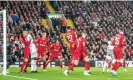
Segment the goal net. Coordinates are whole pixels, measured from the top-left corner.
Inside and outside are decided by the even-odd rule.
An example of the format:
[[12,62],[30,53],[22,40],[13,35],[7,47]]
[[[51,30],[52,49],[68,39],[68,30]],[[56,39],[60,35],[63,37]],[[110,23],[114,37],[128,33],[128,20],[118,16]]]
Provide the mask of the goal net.
[[0,72],[4,75],[6,75],[6,66],[7,62],[6,55],[7,57],[6,52],[6,10],[2,10],[1,12],[0,10]]

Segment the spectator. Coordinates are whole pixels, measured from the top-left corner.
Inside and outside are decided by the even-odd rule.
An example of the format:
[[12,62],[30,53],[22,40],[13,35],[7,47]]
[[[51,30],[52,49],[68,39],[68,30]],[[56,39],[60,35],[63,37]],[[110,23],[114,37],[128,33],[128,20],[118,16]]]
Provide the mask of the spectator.
[[14,14],[11,16],[13,21],[13,25],[18,24],[19,24],[19,17],[15,14]]
[[63,18],[61,22],[61,32],[64,33],[66,32],[67,23],[65,19]]

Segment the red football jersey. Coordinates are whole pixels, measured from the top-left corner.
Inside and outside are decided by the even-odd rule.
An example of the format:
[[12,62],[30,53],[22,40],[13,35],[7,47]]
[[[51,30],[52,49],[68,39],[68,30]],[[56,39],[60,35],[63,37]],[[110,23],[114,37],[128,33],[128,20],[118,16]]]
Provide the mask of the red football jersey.
[[71,30],[69,30],[66,34],[66,36],[67,40],[71,43],[75,41],[77,36],[77,33],[75,31]]
[[126,46],[125,39],[125,38],[124,34],[120,33],[116,35],[113,40],[112,43],[113,46],[116,47],[122,48],[122,47]]
[[30,52],[30,46],[31,40],[28,40],[26,36],[25,38],[22,39],[22,43],[24,44],[24,58],[29,58]]
[[29,40],[28,42],[27,37],[26,37],[22,39],[22,43],[27,47],[29,47],[31,42],[31,40]]
[[76,40],[74,43],[75,49],[74,53],[81,53],[82,45],[80,41],[81,40]]
[[57,44],[55,43],[53,44],[52,44],[50,49],[51,51],[51,53],[57,53],[61,54],[62,52],[62,48],[61,44]]
[[81,36],[80,41],[82,47],[82,51],[83,53],[87,53],[86,44],[86,39],[82,37]]
[[45,52],[43,51],[49,51],[49,41],[46,37],[46,39],[40,38],[37,40],[38,50],[39,51]]

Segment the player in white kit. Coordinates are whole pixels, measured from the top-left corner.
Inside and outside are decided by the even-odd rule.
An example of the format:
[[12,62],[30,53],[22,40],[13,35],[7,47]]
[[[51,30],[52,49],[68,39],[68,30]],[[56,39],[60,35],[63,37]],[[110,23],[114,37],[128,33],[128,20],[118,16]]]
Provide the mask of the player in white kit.
[[[112,65],[115,61],[114,54],[113,52],[114,46],[111,45],[111,41],[108,41],[107,52],[107,54],[105,58],[105,62],[103,67],[102,74],[104,73],[107,67]],[[107,69],[107,72],[109,72],[109,69]]]
[[27,37],[28,40],[31,40],[30,47],[31,60],[31,72],[37,72],[36,60],[37,58],[37,50],[35,45],[34,42],[33,38],[30,33],[29,33]]

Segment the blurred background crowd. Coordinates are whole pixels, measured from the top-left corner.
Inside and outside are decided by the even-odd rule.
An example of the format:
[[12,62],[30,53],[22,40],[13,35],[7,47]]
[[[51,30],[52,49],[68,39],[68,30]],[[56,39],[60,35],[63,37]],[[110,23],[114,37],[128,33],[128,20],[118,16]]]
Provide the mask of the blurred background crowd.
[[[24,1],[26,2],[20,1],[1,1],[0,4],[0,10],[6,9],[7,11],[7,44],[10,44],[10,40],[11,40],[15,41],[13,43],[14,47],[19,47],[19,50],[20,54],[24,53],[22,52],[23,48],[20,41],[19,40],[21,37],[22,32],[25,28],[26,29],[30,30],[31,33],[35,41],[36,41],[38,37],[40,37],[41,30],[42,31],[46,31],[48,35],[47,37],[50,39],[50,43],[54,42],[55,39],[60,39],[60,41],[63,47],[63,55],[64,59],[68,59],[67,57],[69,54],[69,50],[67,46],[64,42],[64,40],[61,34],[66,33],[67,23],[64,18],[69,19],[73,21],[75,28],[74,30],[78,32],[82,30],[88,31],[87,32],[87,50],[89,55],[92,60],[104,60],[105,54],[106,56],[106,51],[102,46],[102,42],[110,40],[111,38],[112,37],[116,35],[118,31],[118,28],[121,27],[124,29],[124,33],[126,37],[127,46],[124,52],[127,60],[133,60],[133,11],[133,2],[127,1],[116,1],[118,2],[110,1],[94,1],[90,2],[78,1],[51,1],[50,3],[55,10],[62,14],[64,14],[65,18],[64,17],[58,18],[54,18],[56,17],[51,18],[53,28],[47,29],[42,23],[42,18],[47,18],[47,14],[49,11],[47,7],[46,6],[45,2],[41,1]],[[10,49],[13,51],[14,48]]]

